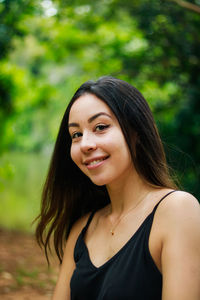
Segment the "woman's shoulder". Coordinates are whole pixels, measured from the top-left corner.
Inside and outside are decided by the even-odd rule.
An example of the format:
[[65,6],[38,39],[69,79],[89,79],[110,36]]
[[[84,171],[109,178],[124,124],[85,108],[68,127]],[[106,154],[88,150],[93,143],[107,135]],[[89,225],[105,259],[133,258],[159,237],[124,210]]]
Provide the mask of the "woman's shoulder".
[[78,219],[73,225],[70,232],[70,236],[78,235],[86,225],[92,212],[89,212],[87,213]]
[[175,191],[166,197],[159,205],[156,213],[159,224],[165,233],[166,234],[173,232],[178,231],[178,230],[184,234],[189,230],[193,231],[191,230],[197,231],[200,226],[200,205],[197,199],[191,194],[187,192],[181,191]]
[[88,229],[90,231],[92,227],[96,225],[95,224],[97,220],[104,212],[107,208],[107,206],[104,207],[99,209],[95,211],[91,211],[87,213],[78,219],[73,225],[71,229],[69,237],[70,236],[75,236],[77,237],[81,232],[86,225],[91,223],[91,224]]
[[185,212],[186,214],[192,212],[197,211],[197,213],[200,212],[200,206],[198,200],[191,194],[187,192],[177,190],[168,195],[159,205],[159,211],[167,214],[169,213],[173,215],[174,214],[181,213]]
[[186,295],[185,299],[189,299],[191,294],[192,299],[197,299],[200,291],[199,289],[200,251],[200,206],[197,199],[189,193],[181,191],[177,191],[172,193],[161,202],[156,213],[156,217],[158,221],[156,228],[159,233],[161,247],[160,256],[161,269],[163,277],[163,296],[169,299],[182,299],[182,297]]

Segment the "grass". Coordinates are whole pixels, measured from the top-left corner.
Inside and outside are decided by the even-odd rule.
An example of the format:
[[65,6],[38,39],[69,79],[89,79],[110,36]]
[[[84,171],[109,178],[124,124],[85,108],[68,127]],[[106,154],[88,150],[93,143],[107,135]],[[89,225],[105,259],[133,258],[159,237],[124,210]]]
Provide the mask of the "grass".
[[49,155],[44,154],[26,153],[22,153],[10,152],[12,153],[7,153],[1,157],[0,164],[0,191],[1,195],[0,204],[0,226],[11,229],[20,230],[28,232],[32,232],[34,229],[32,222],[39,212],[40,206],[40,201],[41,193],[49,161]]
[[22,268],[17,270],[17,273],[15,277],[17,284],[20,286],[24,285],[28,281],[32,282],[37,281],[37,279],[39,275],[39,270],[27,271],[26,269],[22,269]]

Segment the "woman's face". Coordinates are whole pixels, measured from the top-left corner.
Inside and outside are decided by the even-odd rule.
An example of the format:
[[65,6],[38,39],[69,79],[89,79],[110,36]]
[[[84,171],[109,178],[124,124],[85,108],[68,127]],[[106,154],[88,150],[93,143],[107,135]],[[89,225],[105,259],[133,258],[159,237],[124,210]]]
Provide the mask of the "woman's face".
[[133,169],[133,165],[128,147],[119,124],[115,116],[108,106],[101,100],[94,95],[90,94],[85,94],[77,99],[72,106],[69,115],[69,132],[72,138],[71,153],[71,158],[84,174],[88,176],[95,185],[108,185],[115,182],[119,182],[129,176]]

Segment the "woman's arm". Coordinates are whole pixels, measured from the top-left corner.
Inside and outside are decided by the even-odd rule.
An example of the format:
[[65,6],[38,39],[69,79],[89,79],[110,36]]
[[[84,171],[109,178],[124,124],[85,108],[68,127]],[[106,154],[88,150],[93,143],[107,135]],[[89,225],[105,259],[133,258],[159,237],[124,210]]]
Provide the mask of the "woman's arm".
[[74,249],[78,236],[85,225],[87,221],[88,215],[87,215],[77,221],[72,228],[69,236],[67,240],[63,259],[60,270],[56,286],[53,295],[52,300],[70,300],[70,283],[71,277],[75,268],[74,256]]
[[161,261],[163,280],[163,285],[162,300],[200,300],[200,206],[197,200],[190,194],[182,192],[177,192],[173,194],[173,200],[163,202],[162,213],[162,229],[163,235]]

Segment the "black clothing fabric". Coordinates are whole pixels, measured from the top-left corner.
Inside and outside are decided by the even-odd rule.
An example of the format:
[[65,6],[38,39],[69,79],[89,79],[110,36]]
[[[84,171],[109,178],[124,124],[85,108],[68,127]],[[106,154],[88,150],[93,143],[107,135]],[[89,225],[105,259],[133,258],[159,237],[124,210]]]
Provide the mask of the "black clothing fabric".
[[161,199],[126,244],[110,259],[101,266],[99,268],[94,266],[90,259],[87,247],[84,241],[84,235],[94,215],[94,211],[90,216],[86,225],[80,234],[77,240],[74,251],[74,258],[76,266],[70,282],[71,292],[71,300],[130,300],[161,300],[162,288],[162,276],[155,264],[151,256],[148,245],[150,233],[155,212],[159,204],[163,199],[174,191],[171,191]]

